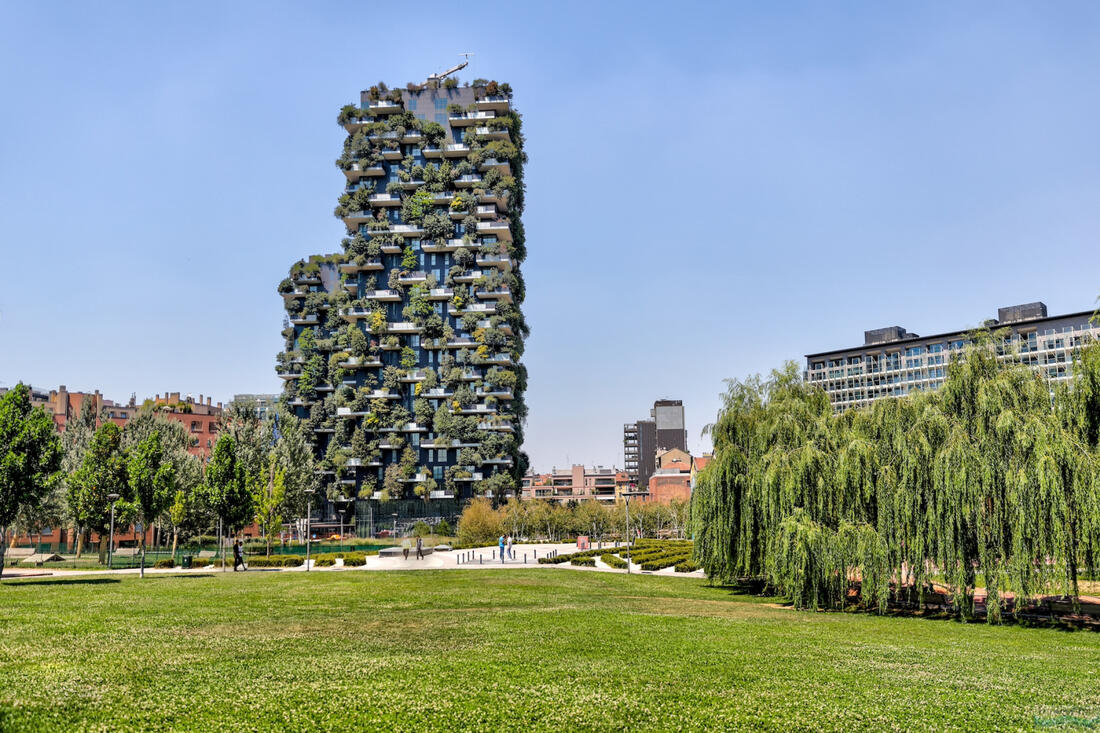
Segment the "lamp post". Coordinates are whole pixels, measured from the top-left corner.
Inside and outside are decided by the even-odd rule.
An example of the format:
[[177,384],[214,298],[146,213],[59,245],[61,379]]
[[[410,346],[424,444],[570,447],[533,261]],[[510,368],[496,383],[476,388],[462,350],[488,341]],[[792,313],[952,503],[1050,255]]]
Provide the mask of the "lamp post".
[[114,542],[113,537],[114,532],[115,510],[115,504],[120,497],[120,495],[116,493],[110,493],[107,497],[111,503],[110,508],[111,512],[110,521],[109,558],[109,569],[113,569],[113,546]]
[[[632,481],[628,484],[630,490],[626,492],[622,492],[622,496],[624,497],[626,517],[626,522],[628,535],[628,539],[633,539],[629,537],[630,533],[629,510],[629,501],[631,496],[642,496],[647,492],[641,492],[636,490],[637,486],[636,482]],[[631,574],[630,565],[633,552],[628,548],[627,569],[627,573]]]
[[394,512],[396,513],[392,513],[393,521],[393,531],[395,538],[396,536],[396,525],[398,514],[398,513]]
[[306,572],[310,570],[311,536],[311,513],[312,499],[316,489],[310,488],[305,490],[307,497],[307,523],[306,527],[307,543]]

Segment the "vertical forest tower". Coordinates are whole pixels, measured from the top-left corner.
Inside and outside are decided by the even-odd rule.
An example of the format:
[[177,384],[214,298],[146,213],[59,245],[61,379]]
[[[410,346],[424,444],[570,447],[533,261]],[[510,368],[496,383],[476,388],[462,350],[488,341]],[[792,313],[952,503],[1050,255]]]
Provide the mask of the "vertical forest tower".
[[334,213],[348,227],[341,253],[311,256],[294,264],[279,289],[286,306],[285,350],[278,357],[277,371],[285,381],[284,400],[308,423],[328,499],[437,502],[442,514],[473,495],[500,498],[513,494],[528,463],[521,451],[526,373],[520,361],[528,329],[520,308],[525,292],[520,268],[526,254],[522,224],[524,155],[520,116],[512,109],[510,85],[481,80],[462,87],[453,79],[432,78],[425,84],[390,90],[382,83],[361,93],[361,105],[345,105],[336,120],[348,132],[337,165],[346,180]]

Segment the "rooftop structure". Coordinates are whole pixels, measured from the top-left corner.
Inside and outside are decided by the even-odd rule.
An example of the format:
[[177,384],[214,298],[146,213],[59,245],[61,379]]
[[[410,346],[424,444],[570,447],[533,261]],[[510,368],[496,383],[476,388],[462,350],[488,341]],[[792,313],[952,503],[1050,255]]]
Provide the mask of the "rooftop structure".
[[[864,331],[864,345],[807,355],[805,377],[807,382],[823,387],[837,411],[868,405],[877,399],[900,396],[916,391],[937,389],[943,384],[952,354],[960,351],[967,345],[972,329],[961,329],[922,337],[899,326]],[[1017,360],[1055,381],[1068,379],[1071,375],[1074,350],[1100,335],[1100,325],[1093,320],[1094,310],[1051,316],[1042,302],[998,308],[998,318],[984,321],[982,326],[1004,334],[998,346],[1003,358]]]

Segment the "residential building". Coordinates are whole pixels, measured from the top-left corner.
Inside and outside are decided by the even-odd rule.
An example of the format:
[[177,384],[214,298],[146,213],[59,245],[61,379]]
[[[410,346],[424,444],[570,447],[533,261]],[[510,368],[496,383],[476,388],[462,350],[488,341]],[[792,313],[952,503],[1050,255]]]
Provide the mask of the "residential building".
[[212,399],[200,394],[197,402],[190,394],[182,396],[178,391],[162,395],[158,394],[151,400],[146,400],[143,406],[148,406],[169,419],[179,422],[187,429],[191,437],[190,453],[205,461],[209,459],[218,435],[223,406],[221,402],[214,403]]
[[687,453],[687,437],[683,405],[681,400],[660,399],[655,402],[650,415],[654,418],[656,435],[656,447],[658,451],[665,450],[678,449]]
[[[48,391],[30,387],[32,405],[46,410],[53,418],[54,423],[58,430],[63,432],[69,420],[78,417],[85,401],[90,399],[98,410],[102,410],[104,418],[122,426],[137,413],[138,407],[134,396],[124,405],[104,398],[98,390],[91,392],[70,392],[65,385],[60,385],[58,389]],[[7,388],[0,388],[0,394],[6,393]]]
[[[912,392],[937,389],[943,385],[952,356],[964,350],[973,329],[955,330],[922,337],[899,326],[864,331],[864,345],[806,355],[805,381],[824,388],[836,410],[865,406],[880,398],[901,396]],[[1061,381],[1070,378],[1074,350],[1100,335],[1100,323],[1093,321],[1094,311],[1085,311],[1049,317],[1045,303],[1037,302],[998,309],[998,318],[985,321],[983,327],[1005,332],[998,346],[1004,359],[1011,358],[1028,365],[1052,381]]]
[[690,484],[693,491],[695,488],[699,473],[713,460],[713,454],[704,454],[704,455],[693,458],[691,470]]
[[553,469],[550,473],[544,474],[527,473],[521,480],[520,497],[526,499],[540,498],[554,500],[562,503],[570,501],[581,501],[591,499],[608,503],[615,503],[617,495],[616,488],[624,474],[616,469],[599,466],[587,467],[580,465],[574,465],[568,469]]
[[645,487],[647,494],[638,498],[643,501],[667,504],[674,500],[681,501],[691,500],[691,482],[693,459],[687,452],[678,448],[658,451],[656,458],[656,468]]
[[[514,494],[527,459],[521,453],[526,373],[520,361],[527,329],[520,307],[525,295],[520,269],[526,250],[520,218],[523,207],[523,139],[508,85],[489,82],[462,87],[434,76],[426,83],[393,90],[375,86],[361,94],[361,105],[343,107],[337,120],[348,133],[338,163],[345,182],[335,213],[348,228],[341,253],[300,260],[279,287],[288,315],[277,371],[284,380],[286,400],[311,430],[324,484],[350,496],[404,504],[392,508],[405,513],[420,499],[441,502],[438,512],[454,511],[459,501],[476,495],[500,497]],[[359,501],[355,512],[379,511]],[[331,502],[324,503],[322,516],[333,513]]]
[[231,404],[236,403],[238,404],[246,402],[253,405],[255,414],[258,419],[263,420],[267,418],[269,414],[273,414],[276,408],[280,395],[278,394],[235,394]]
[[660,399],[655,401],[650,413],[651,419],[624,424],[624,468],[638,486],[643,487],[648,486],[649,478],[656,469],[656,453],[661,450],[677,449],[687,452],[687,445],[683,405],[681,400]]

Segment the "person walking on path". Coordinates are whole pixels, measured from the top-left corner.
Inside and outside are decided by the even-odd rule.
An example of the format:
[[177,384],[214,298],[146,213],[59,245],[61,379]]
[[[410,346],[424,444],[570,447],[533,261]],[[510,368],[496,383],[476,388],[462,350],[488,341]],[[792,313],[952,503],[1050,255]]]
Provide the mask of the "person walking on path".
[[506,545],[507,555],[509,559],[514,559],[513,548],[513,543],[512,539],[509,534],[506,538]]
[[420,560],[424,559],[423,546],[423,539],[421,536],[417,536],[416,541],[416,559]]
[[233,548],[234,560],[234,566],[233,568],[234,572],[238,571],[238,567],[244,567],[243,553],[241,544],[239,540],[235,540]]
[[403,555],[404,559],[407,560],[409,555],[410,547],[410,542],[408,538],[405,538],[402,543]]
[[501,535],[498,540],[498,545],[500,557],[501,562],[503,563],[505,559],[505,539],[504,535]]

